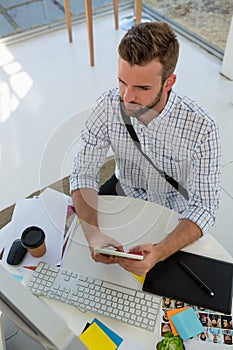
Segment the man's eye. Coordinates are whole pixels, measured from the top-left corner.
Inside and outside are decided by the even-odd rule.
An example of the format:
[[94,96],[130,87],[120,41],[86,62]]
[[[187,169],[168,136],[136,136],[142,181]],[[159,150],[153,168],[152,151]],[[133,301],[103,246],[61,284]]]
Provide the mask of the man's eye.
[[141,88],[141,89],[146,91],[151,89],[149,88],[151,87],[147,87],[145,86],[146,87],[143,86],[139,88]]
[[127,84],[120,79],[118,79],[119,83],[124,84],[122,85],[126,85]]

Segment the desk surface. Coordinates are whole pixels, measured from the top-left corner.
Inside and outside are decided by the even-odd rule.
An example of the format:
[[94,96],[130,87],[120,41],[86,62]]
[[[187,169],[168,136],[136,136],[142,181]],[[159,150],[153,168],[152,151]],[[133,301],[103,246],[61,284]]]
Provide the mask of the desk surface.
[[[126,249],[140,242],[158,242],[174,228],[178,221],[178,214],[166,208],[160,206],[153,203],[131,198],[103,196],[99,198],[99,224],[103,232],[115,237],[126,247]],[[63,266],[73,269],[82,273],[99,277],[106,280],[140,289],[141,287],[137,281],[127,272],[116,265],[105,265],[100,263],[96,263],[91,259],[88,247],[80,225],[74,234],[71,244],[63,262]],[[148,350],[155,349],[155,344],[160,340],[159,331],[160,317],[158,317],[157,326],[154,333],[144,331],[108,318],[103,318],[97,317],[121,336],[132,340],[143,347]],[[82,313],[72,307],[58,303],[52,300],[44,299],[52,308],[62,316],[73,330],[78,334],[80,334],[86,322],[91,320],[96,316],[90,312]],[[191,252],[216,258],[232,262],[232,258],[226,250],[209,234],[189,246],[184,250]],[[211,343],[202,343],[194,341],[192,342],[186,342],[186,349],[202,349],[213,350],[213,346],[220,347]],[[226,345],[222,345],[221,349],[230,348]]]

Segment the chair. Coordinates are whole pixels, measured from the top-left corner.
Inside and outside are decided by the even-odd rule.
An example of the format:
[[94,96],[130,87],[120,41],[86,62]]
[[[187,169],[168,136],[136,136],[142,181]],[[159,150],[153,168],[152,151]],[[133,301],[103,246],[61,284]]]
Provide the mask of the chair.
[[136,19],[135,21],[136,25],[141,23],[142,15],[142,0],[136,0],[135,3],[135,19]]
[[[94,54],[93,35],[93,31],[92,10],[92,0],[84,0],[85,6],[86,20],[88,32],[89,49],[90,53],[90,65],[94,67]],[[68,32],[69,42],[72,42],[72,26],[71,21],[70,4],[70,0],[64,0],[64,5],[66,21],[67,28]],[[113,0],[115,26],[116,31],[118,28],[118,0]]]
[[[90,65],[94,67],[94,53],[93,34],[93,30],[92,9],[92,0],[84,0],[85,5],[86,23],[87,23],[88,35],[89,48],[90,56]],[[72,42],[72,25],[71,21],[70,4],[70,0],[64,0],[64,6],[65,12],[66,22],[68,33],[69,42]],[[141,22],[142,10],[142,0],[136,0],[136,24],[139,24]],[[119,22],[118,17],[118,0],[113,0],[114,17],[115,25],[115,29],[117,30],[119,26],[118,23]]]

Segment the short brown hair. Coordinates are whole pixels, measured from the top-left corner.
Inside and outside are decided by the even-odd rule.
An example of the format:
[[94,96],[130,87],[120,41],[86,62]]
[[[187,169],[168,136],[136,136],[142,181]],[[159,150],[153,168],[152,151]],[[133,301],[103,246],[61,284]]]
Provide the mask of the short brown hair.
[[166,22],[146,22],[135,26],[129,29],[122,39],[118,48],[118,52],[121,58],[122,58],[132,65],[136,65],[143,66],[158,58],[163,67],[163,78],[165,81],[167,77],[174,72],[177,62],[179,54],[179,44],[176,36],[172,28]]

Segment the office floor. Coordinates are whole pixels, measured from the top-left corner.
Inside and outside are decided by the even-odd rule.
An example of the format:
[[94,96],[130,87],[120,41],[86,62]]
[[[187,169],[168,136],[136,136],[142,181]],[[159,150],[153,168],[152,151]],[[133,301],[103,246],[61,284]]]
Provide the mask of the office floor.
[[[41,27],[53,27],[65,22],[64,0],[58,0],[57,1],[49,0],[0,0],[0,37],[8,37],[14,34],[18,34],[30,30],[37,29]],[[84,1],[70,0],[70,6],[72,18],[85,17],[85,6]],[[93,13],[105,11],[112,6],[112,0],[93,0],[92,5]],[[134,4],[124,0],[119,0],[119,7],[123,4],[128,8]]]
[[[95,66],[90,68],[87,36],[85,22],[73,27],[74,39],[73,44],[68,43],[66,30],[59,30],[29,39],[14,45],[7,47],[4,43],[0,43],[0,134],[1,143],[0,154],[1,159],[0,168],[1,176],[0,191],[1,195],[0,210],[5,208],[13,203],[19,198],[24,197],[36,190],[48,185],[70,173],[72,159],[77,150],[80,131],[88,110],[94,104],[97,97],[105,90],[117,86],[117,46],[124,33],[121,29],[115,32],[113,15],[105,17],[94,18],[95,62]],[[191,96],[215,117],[220,129],[222,145],[222,200],[216,224],[212,233],[233,256],[233,235],[231,231],[233,226],[233,186],[232,182],[233,166],[232,146],[233,114],[233,82],[228,80],[220,74],[221,68],[221,61],[187,40],[179,36],[181,47],[180,58],[177,70],[178,77],[176,87],[179,92]],[[10,341],[8,349],[15,350],[21,349],[17,342],[13,345],[14,336]],[[120,18],[130,14],[128,11],[120,13]]]

